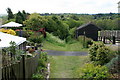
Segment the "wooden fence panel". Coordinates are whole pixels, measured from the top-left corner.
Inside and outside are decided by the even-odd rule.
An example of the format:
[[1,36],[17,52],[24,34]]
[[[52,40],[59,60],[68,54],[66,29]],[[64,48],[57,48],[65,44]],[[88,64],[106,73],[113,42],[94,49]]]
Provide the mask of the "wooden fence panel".
[[[10,78],[14,78],[16,80],[23,79],[23,75],[24,77],[23,72],[23,62],[21,59],[20,61],[15,63],[16,64],[6,65],[8,66],[3,66],[2,71],[2,79],[5,80],[9,80]],[[31,78],[33,73],[35,73],[38,66],[38,62],[40,54],[39,54],[34,57],[30,57],[32,58],[25,59],[25,77],[27,78]]]
[[35,74],[36,69],[38,65],[39,55],[36,56],[26,60],[25,64],[26,66],[26,72],[25,70],[26,74],[26,78],[30,78],[31,77],[34,72]]

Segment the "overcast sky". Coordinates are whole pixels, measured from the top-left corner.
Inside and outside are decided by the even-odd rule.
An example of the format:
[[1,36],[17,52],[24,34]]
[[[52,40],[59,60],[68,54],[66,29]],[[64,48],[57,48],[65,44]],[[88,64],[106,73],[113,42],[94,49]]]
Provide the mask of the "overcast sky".
[[118,11],[118,4],[116,4],[120,1],[118,0],[0,0],[0,14],[7,14],[6,10],[8,7],[11,8],[11,9],[13,13],[17,13],[19,11],[25,10],[26,12],[33,13],[35,12],[40,13],[87,13],[91,14],[102,13],[108,13],[112,12],[113,13],[117,13]]

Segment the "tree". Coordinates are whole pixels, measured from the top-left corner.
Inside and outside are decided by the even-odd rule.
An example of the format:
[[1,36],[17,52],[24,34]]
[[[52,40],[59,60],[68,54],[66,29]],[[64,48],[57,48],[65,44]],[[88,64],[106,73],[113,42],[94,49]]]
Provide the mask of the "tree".
[[46,19],[44,17],[39,15],[40,14],[34,13],[30,15],[28,19],[24,21],[24,23],[26,26],[27,27],[32,30],[37,31],[41,28],[43,28],[46,23]]
[[28,15],[25,11],[24,9],[22,12],[23,17],[23,21],[25,21],[26,20]]
[[24,20],[23,14],[19,11],[16,15],[16,21],[14,22],[21,23],[22,24]]
[[11,10],[10,8],[6,8],[8,9],[6,10],[8,14],[8,20],[13,19],[14,19],[14,15]]

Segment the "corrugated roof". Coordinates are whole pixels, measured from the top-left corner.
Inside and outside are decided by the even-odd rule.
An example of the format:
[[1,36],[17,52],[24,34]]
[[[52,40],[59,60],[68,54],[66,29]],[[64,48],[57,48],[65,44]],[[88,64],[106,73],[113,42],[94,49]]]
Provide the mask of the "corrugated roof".
[[19,45],[26,41],[26,38],[21,37],[8,34],[1,32],[0,33],[0,39],[1,39],[0,43],[0,47],[9,47],[11,45],[9,44],[12,40],[13,41],[18,45]]

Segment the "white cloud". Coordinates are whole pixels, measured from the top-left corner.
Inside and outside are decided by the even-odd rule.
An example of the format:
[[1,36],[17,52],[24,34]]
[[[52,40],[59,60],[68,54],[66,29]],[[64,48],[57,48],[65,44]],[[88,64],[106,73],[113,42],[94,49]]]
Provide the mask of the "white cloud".
[[0,14],[5,13],[6,13],[6,10],[9,6],[15,14],[17,12],[20,10],[20,11],[23,10],[24,10],[31,13],[35,12],[42,13],[48,13],[46,12],[51,13],[103,13],[116,12],[118,11],[117,7],[117,5],[118,7],[117,2],[119,2],[119,0],[4,0],[0,1]]

